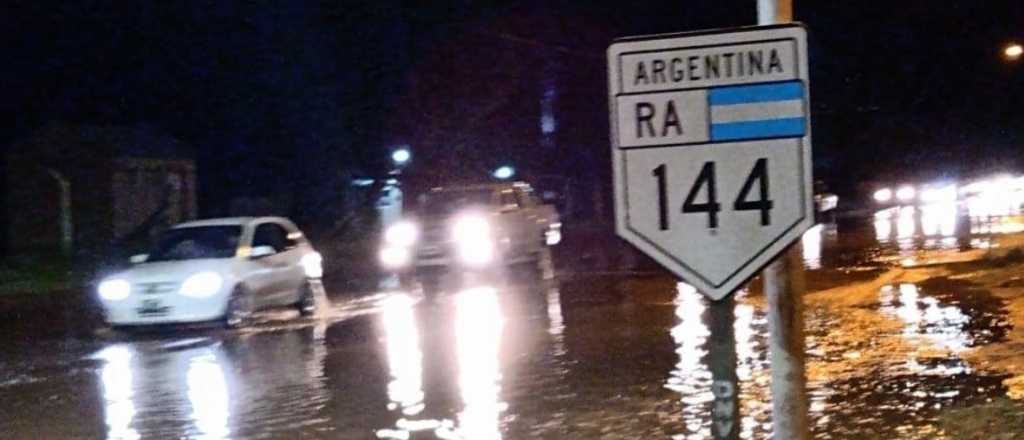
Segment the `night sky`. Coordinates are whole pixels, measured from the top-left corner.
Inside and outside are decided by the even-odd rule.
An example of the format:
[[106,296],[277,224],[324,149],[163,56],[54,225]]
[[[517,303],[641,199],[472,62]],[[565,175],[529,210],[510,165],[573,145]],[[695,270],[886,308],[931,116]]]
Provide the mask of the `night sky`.
[[[5,146],[54,121],[103,125],[151,124],[193,146],[201,174],[201,209],[213,214],[232,197],[293,191],[307,212],[331,201],[331,195],[353,175],[370,175],[384,170],[390,145],[410,144],[416,156],[409,172],[431,179],[480,176],[497,163],[515,163],[528,175],[558,175],[582,182],[610,180],[604,50],[614,37],[754,24],[755,0],[616,2],[603,1],[517,2],[431,1],[429,6],[386,0],[360,3],[318,1],[262,2],[211,1],[205,2],[13,2],[0,16],[5,35],[2,41],[0,144]],[[926,178],[1019,167],[1024,144],[1024,60],[1009,64],[1000,57],[1004,44],[1024,40],[1024,1],[821,1],[797,0],[795,16],[809,27],[813,132],[817,177],[842,190],[869,179]],[[541,115],[546,104],[554,114],[554,135],[541,136]]]

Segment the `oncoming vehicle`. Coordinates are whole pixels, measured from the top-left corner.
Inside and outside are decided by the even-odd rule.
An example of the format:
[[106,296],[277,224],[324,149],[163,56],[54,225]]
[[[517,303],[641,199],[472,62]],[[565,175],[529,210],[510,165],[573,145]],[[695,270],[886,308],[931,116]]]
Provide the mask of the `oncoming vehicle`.
[[259,218],[229,218],[194,221],[180,224],[164,232],[150,254],[132,256],[133,267],[105,278],[99,284],[97,290],[108,324],[115,326],[126,326],[171,323],[188,323],[220,320],[228,327],[242,326],[252,312],[267,307],[296,306],[303,315],[314,314],[316,307],[316,293],[322,274],[321,257],[293,223],[283,218],[263,217]]
[[561,239],[561,226],[557,212],[552,206],[543,204],[534,194],[528,184],[519,182],[470,185],[435,188],[423,196],[415,216],[398,221],[386,229],[380,256],[383,266],[390,271],[415,275],[428,293],[435,289],[438,276],[446,272],[493,272],[505,266],[524,263],[539,264],[543,262],[548,246],[557,244]]

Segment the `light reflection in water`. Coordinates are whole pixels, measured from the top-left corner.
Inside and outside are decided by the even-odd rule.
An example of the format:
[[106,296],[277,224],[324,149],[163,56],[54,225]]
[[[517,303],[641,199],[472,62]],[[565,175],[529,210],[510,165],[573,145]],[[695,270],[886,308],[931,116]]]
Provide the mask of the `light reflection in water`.
[[909,244],[908,239],[914,238],[916,227],[915,220],[916,208],[908,206],[906,207],[900,207],[898,210],[896,224],[896,236],[899,241],[901,250]]
[[[712,390],[714,377],[707,363],[710,330],[704,321],[707,309],[706,300],[691,286],[685,283],[678,283],[675,304],[675,313],[680,322],[671,329],[671,336],[675,342],[678,361],[668,378],[665,387],[680,394],[680,400],[683,404],[682,415],[687,434],[677,438],[708,438],[712,435],[710,413],[710,407],[716,398]],[[761,405],[754,386],[764,373],[763,361],[758,356],[758,336],[755,330],[755,324],[763,324],[763,318],[755,318],[755,307],[738,302],[734,309],[735,319],[734,323],[737,379],[740,383],[738,393],[741,405],[739,437],[745,439],[753,438],[757,428],[771,430],[770,423],[766,425],[760,424],[754,416],[768,414],[771,405]],[[737,298],[745,292],[738,292]]]
[[500,388],[499,349],[504,320],[500,307],[496,290],[490,286],[463,290],[456,297],[456,314],[455,325],[457,354],[459,369],[459,382],[465,409],[458,415],[461,438],[479,440],[501,440],[498,420],[500,412],[504,411],[507,405],[499,400]]
[[563,356],[567,353],[565,346],[563,333],[565,327],[564,323],[560,298],[560,292],[556,287],[548,290],[546,295],[547,309],[549,324],[548,332],[551,336],[553,341],[553,354],[556,356]]
[[891,241],[893,230],[890,216],[888,211],[881,211],[875,214],[874,227],[876,234],[876,240],[883,244]]
[[824,231],[824,225],[817,224],[805,232],[802,237],[803,260],[807,269],[812,270],[821,269],[822,265],[821,256]]
[[205,439],[227,439],[230,433],[228,422],[230,416],[229,401],[229,394],[223,370],[214,352],[209,349],[199,350],[189,361],[187,376],[187,394],[193,410],[191,415],[199,434],[196,438]]
[[[965,235],[969,229],[970,234],[1000,234],[1024,232],[1024,219],[1021,215],[1021,203],[1024,203],[1024,192],[1019,191],[1011,193],[994,192],[968,197],[962,202],[944,201],[926,204],[917,207],[907,206],[888,208],[875,213],[873,222],[877,241],[884,244],[895,243],[902,251],[910,250],[916,246],[915,239],[919,239],[925,249],[956,249],[960,244],[956,237],[962,228]],[[983,247],[987,245],[986,241],[971,240],[972,248],[976,244]],[[970,222],[960,229],[959,222]]]
[[922,206],[921,223],[921,231],[924,236],[934,236],[951,237],[956,233],[957,217],[958,211],[955,203],[937,203],[928,205]]
[[419,420],[411,418],[422,413],[425,408],[423,385],[423,363],[418,324],[414,311],[415,301],[406,294],[396,293],[384,300],[382,316],[386,339],[385,343],[389,368],[392,380],[388,383],[389,410],[401,412],[395,429],[381,429],[376,432],[377,438],[398,439],[409,439],[414,431],[434,430],[443,426],[450,427],[453,423],[448,420]]
[[[922,338],[941,348],[948,350],[954,354],[964,351],[971,345],[972,339],[965,329],[971,318],[958,307],[941,305],[935,297],[921,295],[916,284],[904,283],[894,287],[885,285],[881,290],[879,296],[882,312],[898,318],[904,323],[903,336],[909,338]],[[916,359],[911,359],[912,364],[916,365]]]
[[132,351],[125,346],[115,345],[107,348],[96,354],[96,358],[105,361],[101,371],[101,378],[105,403],[105,420],[108,428],[107,438],[113,440],[130,440],[139,439],[140,435],[131,425],[136,412],[133,397]]
[[679,361],[667,380],[666,388],[679,393],[683,404],[683,422],[690,434],[706,438],[711,436],[711,431],[708,405],[715,399],[711,390],[712,380],[710,369],[702,361],[707,354],[706,342],[710,332],[701,319],[706,307],[700,294],[690,285],[678,282],[675,313],[680,322],[669,332],[676,344]]
[[423,409],[424,394],[422,390],[422,358],[416,318],[413,309],[413,300],[404,294],[397,294],[385,300],[383,308],[383,320],[386,333],[386,347],[389,367],[392,379],[388,385],[389,409],[400,410],[404,415],[411,416],[420,413]]
[[[759,362],[757,349],[758,343],[755,339],[756,333],[754,329],[755,315],[755,309],[751,305],[738,303],[735,308],[735,318],[734,329],[736,342],[737,362],[737,378],[740,383],[752,384],[756,379],[755,374],[763,376],[763,366]],[[743,439],[749,439],[754,438],[754,430],[757,425],[754,414],[759,411],[770,411],[770,403],[762,401],[754,396],[750,386],[741,386],[741,396],[752,396],[741,403],[741,422],[739,436]],[[756,408],[759,404],[763,408]],[[741,292],[735,295],[740,296]]]

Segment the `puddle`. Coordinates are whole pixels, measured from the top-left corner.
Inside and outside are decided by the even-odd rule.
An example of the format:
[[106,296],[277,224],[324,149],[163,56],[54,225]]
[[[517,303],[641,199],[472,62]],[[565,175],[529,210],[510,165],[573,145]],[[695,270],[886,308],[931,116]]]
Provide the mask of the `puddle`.
[[[571,283],[516,291],[506,286],[471,289],[427,303],[416,293],[387,293],[334,305],[316,318],[297,318],[294,311],[264,314],[251,330],[209,331],[99,342],[69,351],[31,353],[33,358],[51,367],[21,365],[11,369],[10,385],[0,380],[0,396],[20,402],[0,411],[17,437],[54,438],[207,437],[448,439],[589,438],[706,438],[724,426],[742,439],[767,438],[772,431],[766,316],[742,295],[728,313],[713,319],[709,303],[691,289],[666,287],[651,280],[630,279],[661,302],[620,301],[618,289],[635,289],[624,283]],[[922,283],[884,286],[871,307],[838,309],[809,308],[806,315],[810,413],[816,439],[940,438],[936,418],[945,408],[969,405],[1007,394],[1001,376],[982,375],[960,356],[973,348],[1005,339],[1008,328],[1004,302],[964,281],[940,279]],[[30,414],[51,413],[60,423],[37,427]],[[66,401],[30,400],[35,395],[73,396]],[[69,376],[52,365],[81,367],[83,373]],[[721,350],[723,338],[735,341],[731,354]],[[733,420],[720,417],[732,410]]]
[[[830,326],[843,326],[844,316],[823,321],[815,317],[808,320],[819,324],[809,329],[809,340],[819,342],[810,350],[820,363],[851,364],[849,368],[833,371],[858,372],[854,377],[844,373],[838,378],[810,384],[812,413],[819,413],[814,428],[817,438],[877,438],[888,437],[914,439],[945,438],[937,430],[938,416],[942,409],[983,403],[1008,393],[1002,381],[1009,376],[981,374],[960,356],[972,348],[1004,340],[1009,327],[1003,301],[967,282],[940,278],[919,284],[903,283],[884,286],[879,290],[877,303],[864,309],[895,321],[894,327],[879,326],[875,329],[849,326],[848,350],[837,350],[836,336],[820,324],[828,321]],[[828,312],[818,310],[813,316]]]

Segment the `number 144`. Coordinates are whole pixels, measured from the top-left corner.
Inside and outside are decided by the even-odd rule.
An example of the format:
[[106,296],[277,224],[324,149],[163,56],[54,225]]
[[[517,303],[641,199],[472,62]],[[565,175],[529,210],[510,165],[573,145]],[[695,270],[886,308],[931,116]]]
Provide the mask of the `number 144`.
[[[760,211],[760,225],[766,226],[771,224],[771,212],[773,205],[769,193],[768,158],[760,158],[755,163],[733,203],[733,211],[746,211],[753,210]],[[717,197],[715,162],[709,161],[704,163],[697,177],[690,188],[681,209],[683,214],[706,213],[708,217],[707,227],[713,229],[718,227],[718,214],[722,209]],[[659,226],[661,230],[670,230],[667,189],[668,169],[664,163],[652,170],[652,175],[657,179],[657,189]],[[756,200],[749,200],[756,182],[759,196]],[[706,193],[705,202],[700,203],[695,201],[702,192]]]

